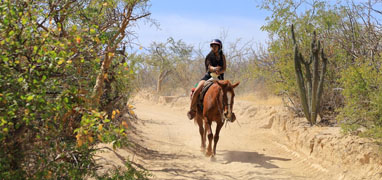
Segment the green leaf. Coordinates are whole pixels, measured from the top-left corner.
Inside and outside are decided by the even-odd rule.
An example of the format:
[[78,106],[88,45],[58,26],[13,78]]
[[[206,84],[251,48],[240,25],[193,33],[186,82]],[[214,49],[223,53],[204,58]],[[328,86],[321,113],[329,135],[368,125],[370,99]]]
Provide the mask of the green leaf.
[[19,77],[21,78],[18,78],[18,82],[22,82],[24,80],[23,77]]
[[7,124],[7,120],[6,122],[4,119],[2,119],[0,125],[1,126],[5,126],[3,125]]
[[9,58],[6,56],[2,56],[2,60],[5,62],[8,62]]
[[27,22],[27,19],[26,18],[22,18],[22,23],[24,26]]
[[80,130],[80,128],[78,128],[74,130],[73,133],[78,133]]
[[5,18],[3,19],[4,25],[7,25],[9,22],[8,18]]
[[28,95],[26,100],[28,101],[26,102],[29,102],[33,100],[34,98],[34,96],[32,95]]
[[16,33],[13,31],[14,30],[10,31],[8,35],[11,36],[12,36]]
[[95,29],[91,28],[90,31],[91,34],[95,34],[96,33]]
[[61,59],[58,61],[58,65],[60,65],[64,63],[64,59]]

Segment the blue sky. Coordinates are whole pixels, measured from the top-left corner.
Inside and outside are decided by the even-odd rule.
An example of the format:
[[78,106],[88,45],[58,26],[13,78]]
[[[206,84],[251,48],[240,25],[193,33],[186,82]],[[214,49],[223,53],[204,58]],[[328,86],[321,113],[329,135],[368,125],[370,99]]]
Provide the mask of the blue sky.
[[[268,38],[267,33],[260,30],[261,26],[265,25],[265,18],[271,13],[256,7],[262,4],[262,0],[151,0],[151,5],[150,12],[152,13],[151,18],[156,20],[159,24],[159,28],[147,24],[142,21],[138,22],[139,26],[134,29],[138,36],[138,44],[144,47],[148,47],[153,41],[160,42],[165,42],[168,37],[172,37],[176,40],[181,39],[188,44],[194,45],[196,48],[200,47],[205,51],[209,51],[209,41],[215,38],[220,38],[222,33],[225,32],[228,34],[227,39],[223,39],[225,44],[232,42],[239,38],[246,40],[252,40],[256,43],[260,43],[264,44]],[[375,8],[380,9],[382,3]],[[338,3],[338,1],[333,0],[332,3]],[[345,4],[347,1],[339,1]],[[362,0],[359,2],[367,2]]]
[[135,30],[138,36],[140,44],[144,47],[149,46],[152,41],[163,42],[169,37],[173,37],[177,40],[181,39],[188,44],[191,44],[197,47],[199,46],[203,49],[208,49],[209,45],[208,42],[212,39],[221,37],[222,32],[226,32],[228,35],[225,43],[231,42],[239,38],[245,38],[245,40],[252,40],[256,42],[264,43],[267,38],[267,33],[260,30],[261,26],[265,24],[265,17],[269,13],[256,7],[262,2],[259,0],[176,0],[152,0],[150,10],[152,14],[151,17],[159,22],[159,28],[141,22]]

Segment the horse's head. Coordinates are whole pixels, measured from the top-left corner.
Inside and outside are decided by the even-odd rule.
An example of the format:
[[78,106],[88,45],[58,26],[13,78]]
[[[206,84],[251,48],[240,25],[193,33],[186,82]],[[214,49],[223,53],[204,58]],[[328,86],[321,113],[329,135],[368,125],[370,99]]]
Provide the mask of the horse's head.
[[223,94],[224,113],[225,118],[232,122],[235,121],[235,118],[232,112],[233,108],[235,92],[234,94],[234,88],[236,88],[239,84],[241,82],[238,82],[232,85],[229,80],[221,80],[216,82],[222,88]]

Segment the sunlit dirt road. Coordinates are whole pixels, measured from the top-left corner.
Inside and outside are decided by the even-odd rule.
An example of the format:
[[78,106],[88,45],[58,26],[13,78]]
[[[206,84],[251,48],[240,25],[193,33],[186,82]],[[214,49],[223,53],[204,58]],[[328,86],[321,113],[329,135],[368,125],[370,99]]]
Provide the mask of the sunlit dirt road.
[[135,111],[140,120],[134,124],[134,133],[130,134],[134,142],[131,148],[134,154],[132,159],[142,165],[154,175],[153,179],[241,179],[245,180],[250,179],[331,179],[330,175],[318,165],[310,162],[303,155],[288,149],[283,143],[281,138],[272,133],[272,130],[261,127],[263,119],[271,113],[275,113],[275,108],[267,106],[257,105],[252,111],[258,111],[249,116],[241,109],[247,109],[250,102],[237,100],[234,107],[239,123],[230,123],[222,129],[219,142],[217,148],[217,154],[214,158],[206,157],[200,149],[200,137],[197,126],[194,122],[187,119],[186,114],[187,101],[182,105],[175,105],[171,106],[155,103],[141,99],[135,102],[136,107]]

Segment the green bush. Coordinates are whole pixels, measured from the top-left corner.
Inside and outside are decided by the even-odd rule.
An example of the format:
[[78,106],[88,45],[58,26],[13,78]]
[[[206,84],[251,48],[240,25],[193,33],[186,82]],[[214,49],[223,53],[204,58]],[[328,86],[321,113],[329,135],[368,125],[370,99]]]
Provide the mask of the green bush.
[[100,180],[145,180],[152,176],[148,171],[142,170],[138,170],[135,168],[129,163],[128,162],[125,166],[127,167],[127,170],[121,170],[121,168],[118,168],[110,171],[101,176],[98,176],[97,174],[97,179]]
[[[122,106],[112,107],[109,115],[104,106],[93,103],[92,94],[105,52],[104,47],[112,43],[115,47],[119,47],[124,41],[109,42],[111,36],[116,33],[117,23],[109,20],[110,9],[127,4],[141,8],[147,7],[147,1],[52,1],[11,1],[6,0],[0,2],[0,150],[0,179],[80,179],[95,172],[96,168],[94,163],[95,145],[101,142],[113,142],[116,147],[127,144],[126,129],[117,118]],[[114,65],[104,77],[109,83],[111,91],[106,93],[113,99],[119,97],[117,104],[125,104],[129,95],[119,96],[131,92],[129,84],[134,75],[134,71],[129,71],[125,68],[133,69],[131,62],[120,54],[112,54],[115,59]],[[115,79],[109,81],[108,74]]]
[[381,134],[382,120],[382,93],[380,90],[382,83],[381,72],[369,63],[363,62],[365,63],[360,62],[359,64],[349,67],[342,72],[342,76],[340,80],[344,86],[343,94],[345,98],[345,106],[339,110],[340,114],[337,118],[341,123],[346,133],[347,132],[351,132],[356,130],[360,127],[364,127],[370,130],[364,134],[377,138],[382,138]]
[[[298,1],[292,0],[282,1],[265,0],[260,8],[270,11],[271,15],[266,18],[267,24],[261,28],[268,32],[271,38],[268,47],[268,56],[257,63],[253,73],[257,76],[264,78],[275,93],[282,94],[291,100],[297,113],[301,113],[301,106],[297,94],[296,78],[293,71],[293,49],[289,31],[290,25],[294,24],[299,46],[305,58],[310,49],[309,41],[312,33],[315,29],[319,39],[323,40],[322,44],[329,60],[322,102],[323,109],[320,113],[324,119],[337,120],[345,132],[363,131],[360,135],[381,139],[382,115],[381,105],[382,101],[380,65],[382,60],[382,51],[379,44],[382,33],[379,20],[374,13],[369,13],[381,2],[374,2],[369,4],[361,3],[344,4],[325,1],[315,1],[311,4],[304,1]],[[368,19],[367,23],[361,19]]]
[[[266,18],[267,23],[261,28],[269,33],[271,39],[268,45],[268,56],[257,62],[254,70],[255,76],[264,78],[270,88],[274,93],[282,96],[288,98],[288,104],[297,114],[303,115],[302,110],[298,96],[298,88],[296,82],[296,77],[294,68],[293,53],[294,48],[291,37],[290,27],[292,24],[296,25],[294,29],[299,46],[299,49],[304,57],[310,58],[311,44],[313,35],[313,31],[316,31],[318,39],[323,40],[322,45],[329,58],[329,63],[326,74],[324,87],[323,98],[321,102],[323,108],[320,113],[327,115],[339,104],[331,102],[334,93],[332,89],[337,88],[339,83],[336,80],[339,76],[336,66],[343,61],[341,57],[344,53],[342,49],[338,48],[336,43],[333,39],[337,28],[341,19],[335,8],[325,1],[316,1],[312,5],[303,4],[312,7],[302,10],[300,2],[291,0],[285,1],[273,1],[269,0],[263,2],[262,8],[271,12],[273,14]],[[304,65],[301,70],[305,71]],[[309,59],[304,60],[309,62]]]

